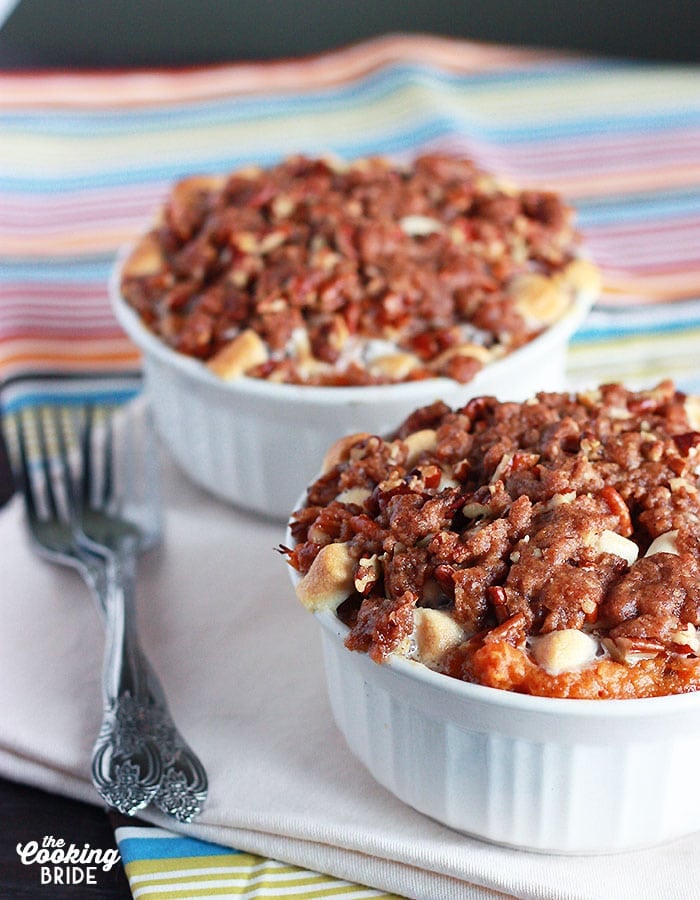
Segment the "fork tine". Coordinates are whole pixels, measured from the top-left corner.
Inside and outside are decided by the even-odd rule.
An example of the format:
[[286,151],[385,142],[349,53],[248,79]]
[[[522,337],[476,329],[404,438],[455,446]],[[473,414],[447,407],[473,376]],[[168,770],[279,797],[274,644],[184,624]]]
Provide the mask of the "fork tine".
[[79,429],[81,449],[82,471],[81,498],[83,507],[88,508],[92,505],[92,499],[94,479],[94,470],[91,450],[92,432],[93,410],[92,404],[85,407],[83,420],[79,424]]
[[45,425],[41,412],[37,412],[34,418],[38,439],[40,452],[39,455],[44,476],[45,494],[45,498],[49,515],[56,519],[61,519],[60,507],[58,503],[53,485],[53,481],[50,462],[52,454],[50,453]]
[[[41,413],[28,408],[17,413],[15,417],[16,430],[20,461],[19,479],[30,519],[40,519],[44,513],[57,520],[61,518],[59,505],[54,488],[51,469],[49,446]],[[46,509],[42,510],[38,498],[40,489],[37,484],[37,479],[32,475],[33,463],[38,463],[43,476],[41,480],[41,496]],[[38,447],[38,453],[32,453],[31,446],[33,437]]]
[[113,420],[111,415],[108,415],[105,427],[105,444],[103,452],[103,461],[104,467],[102,489],[102,501],[105,506],[112,502],[114,498],[114,439]]
[[[95,448],[96,408],[89,404],[85,409],[82,431],[83,482],[82,493],[82,502],[87,507],[106,508],[113,501],[114,487],[113,456],[113,434],[112,417],[108,412],[105,418],[103,439],[103,444],[98,455]],[[102,466],[95,466],[98,458]]]
[[19,487],[23,494],[30,518],[35,518],[38,514],[37,504],[35,499],[29,459],[28,443],[26,433],[26,427],[23,421],[22,414],[18,412],[13,418],[19,454],[19,470],[14,470],[19,482]]
[[68,506],[69,519],[74,520],[76,514],[77,486],[70,463],[69,453],[59,407],[52,407],[50,412],[55,433],[58,452],[55,458],[60,471],[60,475],[65,486],[66,499]]

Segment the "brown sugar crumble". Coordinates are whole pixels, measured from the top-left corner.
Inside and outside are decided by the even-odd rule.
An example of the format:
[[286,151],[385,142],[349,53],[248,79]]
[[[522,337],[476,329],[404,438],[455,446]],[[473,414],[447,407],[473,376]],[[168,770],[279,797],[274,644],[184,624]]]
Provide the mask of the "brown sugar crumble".
[[482,396],[453,411],[441,402],[417,410],[388,438],[366,435],[344,438],[329,453],[326,471],[309,487],[305,505],[291,516],[292,548],[282,548],[301,577],[296,592],[308,609],[333,608],[350,629],[345,645],[383,662],[390,653],[408,656],[454,678],[506,690],[552,697],[593,698],[638,698],[695,691],[700,685],[700,400],[682,394],[668,381],[638,393],[615,383],[577,394],[542,393],[522,404]]
[[323,159],[289,158],[272,167],[247,169],[225,176],[196,176],[179,181],[168,195],[158,222],[137,244],[122,268],[121,293],[149,329],[176,351],[201,359],[221,378],[234,379],[242,375],[286,383],[339,386],[393,383],[442,376],[469,382],[482,367],[532,340],[564,315],[581,295],[596,296],[600,282],[596,268],[578,256],[579,237],[572,225],[572,211],[557,194],[536,190],[519,190],[478,169],[472,161],[429,154],[402,168],[378,157],[342,164]]

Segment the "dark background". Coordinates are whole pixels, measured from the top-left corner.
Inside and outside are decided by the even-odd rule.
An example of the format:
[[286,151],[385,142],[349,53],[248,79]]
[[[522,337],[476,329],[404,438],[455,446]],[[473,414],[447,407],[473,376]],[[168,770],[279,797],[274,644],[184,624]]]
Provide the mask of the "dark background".
[[21,0],[0,32],[0,68],[110,67],[187,65],[308,55],[387,32],[422,32],[494,42],[568,49],[652,60],[700,61],[700,4],[695,0]]

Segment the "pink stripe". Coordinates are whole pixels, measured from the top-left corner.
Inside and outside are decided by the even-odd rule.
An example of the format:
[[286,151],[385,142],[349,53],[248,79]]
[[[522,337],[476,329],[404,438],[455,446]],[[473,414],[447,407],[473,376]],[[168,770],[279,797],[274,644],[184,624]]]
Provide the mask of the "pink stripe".
[[28,302],[36,302],[39,307],[44,303],[47,307],[57,301],[61,301],[63,308],[83,311],[88,308],[90,304],[103,305],[108,299],[106,284],[58,283],[6,282],[0,285],[0,296],[3,300],[3,305],[6,309],[9,305],[17,301],[21,304]]
[[658,229],[645,231],[625,231],[620,234],[610,233],[603,236],[593,231],[586,232],[587,244],[599,259],[608,258],[614,259],[618,255],[623,256],[630,263],[643,267],[651,260],[666,260],[670,264],[677,264],[695,265],[697,257],[697,250],[700,245],[700,222],[685,227],[671,228],[659,225]]
[[[435,143],[444,148],[447,144],[457,152],[477,152],[487,160],[509,161],[515,165],[535,171],[550,171],[553,167],[562,173],[594,171],[609,167],[613,170],[640,167],[666,168],[670,164],[697,164],[699,156],[700,129],[690,128],[671,132],[634,132],[623,134],[603,134],[554,139],[544,137],[539,141],[523,143],[512,142],[500,145],[457,132],[439,137]],[[600,193],[606,196],[607,190]]]
[[115,219],[129,221],[136,219],[145,220],[161,202],[167,193],[168,185],[155,189],[146,187],[136,193],[116,188],[106,191],[102,189],[91,195],[85,192],[60,195],[43,194],[19,195],[0,194],[0,228],[15,231],[26,228],[33,230],[36,226],[51,223],[64,229],[77,223],[84,224],[103,221],[113,223]]
[[633,242],[626,240],[602,242],[593,240],[588,240],[588,246],[599,254],[613,257],[619,254],[623,255],[630,261],[637,260],[643,265],[650,256],[666,259],[670,262],[678,263],[684,260],[693,259],[697,253],[697,240],[685,240],[677,245],[665,244],[655,244],[652,238],[648,236],[645,240]]
[[68,323],[58,324],[45,322],[37,324],[17,325],[7,330],[0,326],[0,341],[33,340],[33,339],[50,340],[54,337],[64,340],[76,341],[76,345],[85,340],[95,339],[100,340],[116,340],[121,338],[125,340],[123,332],[113,324],[102,327],[80,325],[80,329],[76,328],[74,324]]
[[15,296],[40,299],[49,295],[70,300],[87,300],[87,299],[107,296],[107,286],[100,281],[64,281],[58,282],[28,281],[7,281],[0,283],[0,297],[5,296],[11,297]]
[[599,264],[607,264],[612,265],[623,263],[631,270],[645,271],[649,265],[664,265],[670,270],[693,272],[694,269],[697,274],[698,250],[697,246],[686,248],[685,253],[678,252],[672,255],[661,250],[655,250],[651,244],[647,247],[633,248],[621,247],[615,248],[607,247],[603,248],[593,244],[589,244],[590,250]]
[[15,307],[9,308],[3,303],[0,309],[0,323],[6,323],[13,320],[26,321],[32,320],[46,321],[54,317],[58,322],[72,323],[73,327],[78,327],[83,323],[109,323],[113,325],[116,320],[109,307],[105,305],[100,308],[81,311],[74,311],[67,313],[58,307],[42,306],[37,305],[30,308]]
[[532,157],[534,145],[510,144],[506,151],[513,159],[525,159],[534,167],[543,167],[555,164],[567,172],[571,167],[598,168],[604,165],[617,166],[633,163],[658,166],[661,160],[665,165],[672,161],[698,162],[700,142],[700,129],[691,128],[668,132],[638,132],[622,135],[579,136],[575,138],[554,140],[543,139],[541,143],[536,145],[536,155]]
[[[685,260],[683,264],[676,264],[650,261],[648,264],[638,263],[633,266],[624,266],[618,258],[616,264],[606,263],[598,258],[597,262],[603,271],[623,273],[630,278],[649,276],[653,275],[664,276],[670,279],[675,275],[695,275],[700,267],[700,255],[691,260]],[[700,291],[700,279],[696,279],[695,292]]]
[[80,329],[84,327],[116,328],[116,319],[107,308],[97,314],[92,313],[89,317],[84,314],[79,314],[67,316],[61,310],[45,308],[29,310],[12,310],[0,309],[0,328],[35,323],[42,323],[53,324],[73,330]]

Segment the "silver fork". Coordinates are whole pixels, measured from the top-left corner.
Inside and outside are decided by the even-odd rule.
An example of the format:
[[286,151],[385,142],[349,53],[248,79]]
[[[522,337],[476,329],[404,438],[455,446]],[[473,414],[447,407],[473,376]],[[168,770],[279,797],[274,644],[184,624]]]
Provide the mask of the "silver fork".
[[[94,752],[92,769],[94,784],[107,803],[130,815],[152,802],[179,821],[190,821],[199,812],[207,792],[207,779],[202,765],[173,724],[162,689],[137,640],[133,606],[137,554],[159,540],[160,526],[154,494],[157,484],[154,447],[149,425],[139,440],[132,428],[124,429],[129,440],[127,452],[115,454],[111,418],[107,418],[103,429],[95,429],[92,410],[71,419],[68,434],[72,448],[65,437],[66,419],[54,411],[51,417],[52,447],[42,417],[26,412],[16,418],[20,481],[25,496],[30,533],[38,550],[47,558],[76,568],[90,587],[105,621],[106,639],[103,679],[104,719]],[[77,444],[82,451],[75,465]]]
[[[116,454],[114,436],[115,418],[107,418],[102,429],[95,427],[94,409],[90,406],[85,412],[82,427],[83,474],[78,537],[79,546],[104,557],[108,586],[106,598],[107,634],[123,640],[122,655],[134,657],[134,666],[119,666],[119,644],[107,653],[106,677],[106,698],[112,702],[93,757],[93,778],[97,784],[109,783],[111,772],[109,758],[114,742],[123,737],[122,715],[139,697],[145,702],[137,704],[137,718],[142,715],[159,749],[163,768],[161,782],[152,802],[163,811],[181,821],[190,821],[199,812],[207,794],[207,777],[201,762],[174,725],[161,685],[139,647],[133,627],[136,555],[156,543],[160,536],[157,458],[152,426],[147,411],[139,418],[123,419],[119,444],[126,452]],[[139,680],[132,685],[127,681],[133,672]]]

